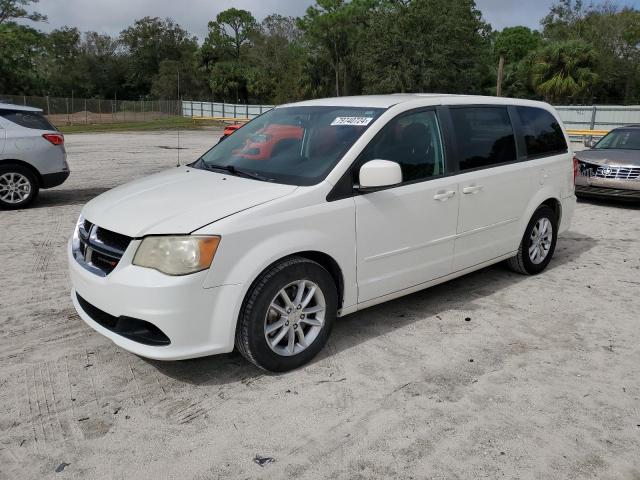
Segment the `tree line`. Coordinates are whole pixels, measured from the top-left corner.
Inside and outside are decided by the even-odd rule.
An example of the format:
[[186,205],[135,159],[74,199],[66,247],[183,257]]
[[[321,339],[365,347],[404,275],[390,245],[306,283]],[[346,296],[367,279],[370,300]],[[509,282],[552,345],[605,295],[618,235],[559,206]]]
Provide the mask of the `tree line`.
[[82,32],[72,25],[45,33],[37,27],[47,18],[33,10],[38,0],[0,0],[0,93],[26,95],[131,99],[174,98],[201,99],[242,103],[281,103],[316,97],[399,92],[434,92],[496,95],[499,75],[501,95],[545,100],[556,103],[640,103],[640,10],[608,3],[587,6],[580,0],[558,0],[542,20],[540,31],[517,25],[496,32],[485,20],[473,0],[317,0],[300,19],[273,14],[259,22],[249,11],[229,8],[208,23],[208,34],[202,42],[170,18],[144,17],[114,36],[96,32]]

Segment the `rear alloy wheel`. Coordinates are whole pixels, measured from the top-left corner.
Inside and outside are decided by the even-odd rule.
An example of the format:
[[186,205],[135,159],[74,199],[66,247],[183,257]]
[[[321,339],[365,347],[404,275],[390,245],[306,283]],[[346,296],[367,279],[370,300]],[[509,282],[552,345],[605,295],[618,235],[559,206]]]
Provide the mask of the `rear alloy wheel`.
[[542,263],[547,258],[553,242],[553,232],[554,230],[550,220],[545,217],[541,217],[536,223],[531,231],[528,251],[529,257],[532,263],[537,265]]
[[333,278],[326,269],[317,263],[302,257],[290,257],[269,268],[254,283],[243,306],[236,333],[236,347],[248,360],[263,369],[276,372],[288,371],[309,362],[323,347],[330,333],[337,310],[337,291]]
[[17,209],[26,207],[34,200],[38,192],[38,184],[32,173],[24,167],[17,165],[0,166],[0,207],[6,209]]
[[544,270],[551,260],[555,249],[557,238],[557,217],[555,211],[545,204],[537,209],[528,225],[520,245],[516,256],[508,260],[508,264],[510,268],[519,273],[532,275],[539,273]]

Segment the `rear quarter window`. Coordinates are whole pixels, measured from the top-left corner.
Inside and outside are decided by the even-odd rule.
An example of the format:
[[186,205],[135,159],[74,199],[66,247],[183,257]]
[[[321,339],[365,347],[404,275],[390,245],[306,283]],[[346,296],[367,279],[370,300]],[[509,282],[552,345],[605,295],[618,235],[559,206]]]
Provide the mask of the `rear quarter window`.
[[568,149],[562,129],[555,117],[547,111],[539,108],[518,106],[516,108],[521,124],[525,142],[527,157],[532,157],[565,153],[569,150]]
[[13,123],[26,128],[33,129],[57,131],[56,127],[51,124],[41,113],[37,112],[14,110],[0,109],[0,116]]

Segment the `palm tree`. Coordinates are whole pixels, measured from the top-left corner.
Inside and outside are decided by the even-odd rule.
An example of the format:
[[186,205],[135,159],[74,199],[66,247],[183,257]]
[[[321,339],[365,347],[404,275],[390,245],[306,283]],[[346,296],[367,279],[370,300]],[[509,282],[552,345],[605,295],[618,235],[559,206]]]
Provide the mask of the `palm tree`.
[[549,44],[538,52],[533,65],[531,79],[534,90],[550,102],[556,102],[560,100],[584,97],[591,91],[598,80],[598,75],[593,71],[596,55],[596,51],[588,44],[581,41],[572,40]]

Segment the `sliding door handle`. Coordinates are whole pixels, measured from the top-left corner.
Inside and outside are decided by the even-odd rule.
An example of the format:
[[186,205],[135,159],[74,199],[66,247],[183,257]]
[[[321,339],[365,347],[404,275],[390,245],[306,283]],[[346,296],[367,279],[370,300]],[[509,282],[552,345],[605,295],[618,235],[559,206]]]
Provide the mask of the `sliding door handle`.
[[456,192],[454,191],[448,191],[444,192],[439,192],[434,195],[434,200],[443,201],[445,201],[450,198],[454,197]]
[[479,192],[484,188],[481,186],[477,186],[473,185],[475,186],[471,186],[465,187],[463,189],[463,193],[466,194],[474,194]]

